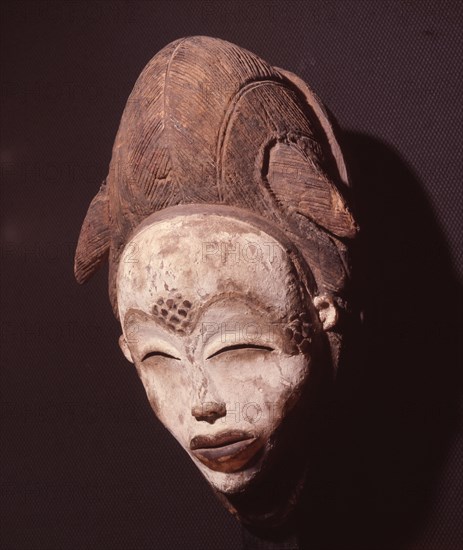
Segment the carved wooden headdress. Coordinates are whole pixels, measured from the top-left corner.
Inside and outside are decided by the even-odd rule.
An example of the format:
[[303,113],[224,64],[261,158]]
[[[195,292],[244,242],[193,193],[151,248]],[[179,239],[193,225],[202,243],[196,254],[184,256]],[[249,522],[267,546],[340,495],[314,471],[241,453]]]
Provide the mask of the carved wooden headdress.
[[79,283],[86,282],[109,257],[109,295],[117,316],[115,279],[122,250],[134,229],[151,213],[179,204],[214,204],[234,207],[250,211],[277,225],[298,247],[313,272],[319,291],[340,300],[349,274],[346,243],[356,235],[357,227],[346,202],[349,184],[342,155],[326,113],[320,101],[303,81],[291,73],[271,66],[254,54],[223,40],[199,36],[179,39],[168,45],[152,58],[139,77],[127,102],[115,141],[108,175],[90,205],[81,230],[75,257],[75,276]]

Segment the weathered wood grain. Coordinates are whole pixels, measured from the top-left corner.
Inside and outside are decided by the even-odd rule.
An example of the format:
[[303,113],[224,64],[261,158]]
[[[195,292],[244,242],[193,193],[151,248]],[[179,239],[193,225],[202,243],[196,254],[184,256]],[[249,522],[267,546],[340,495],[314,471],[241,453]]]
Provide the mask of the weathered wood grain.
[[222,204],[250,210],[275,223],[297,240],[308,263],[316,274],[320,290],[341,294],[348,278],[346,247],[342,241],[356,236],[357,228],[345,197],[349,184],[342,154],[323,106],[309,87],[293,74],[271,66],[252,53],[222,40],[200,36],[177,40],[160,51],[142,71],[127,102],[116,138],[104,192],[100,192],[90,206],[82,228],[75,259],[76,279],[82,284],[110,257],[109,294],[116,315],[115,275],[122,250],[129,236],[138,224],[151,213],[179,204]]

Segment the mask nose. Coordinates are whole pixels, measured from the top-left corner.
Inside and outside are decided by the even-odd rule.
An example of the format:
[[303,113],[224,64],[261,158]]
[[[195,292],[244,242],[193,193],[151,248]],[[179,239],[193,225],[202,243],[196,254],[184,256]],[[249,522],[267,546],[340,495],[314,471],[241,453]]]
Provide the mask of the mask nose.
[[226,406],[225,402],[210,401],[206,401],[206,402],[194,404],[191,411],[192,416],[196,418],[196,420],[201,421],[205,421],[212,424],[218,419],[227,415]]
[[226,416],[227,412],[225,402],[217,398],[217,394],[210,376],[209,377],[202,365],[195,364],[193,368],[192,379],[192,386],[194,399],[192,403],[191,412],[192,416],[199,422],[204,421],[212,424],[219,418]]

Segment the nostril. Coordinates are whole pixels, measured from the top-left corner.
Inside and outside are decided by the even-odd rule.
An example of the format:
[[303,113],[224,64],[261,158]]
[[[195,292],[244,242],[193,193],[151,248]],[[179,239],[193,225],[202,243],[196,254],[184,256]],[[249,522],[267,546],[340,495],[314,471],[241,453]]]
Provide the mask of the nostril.
[[217,419],[226,415],[226,404],[222,402],[206,402],[192,406],[191,414],[199,421],[204,421],[212,423]]

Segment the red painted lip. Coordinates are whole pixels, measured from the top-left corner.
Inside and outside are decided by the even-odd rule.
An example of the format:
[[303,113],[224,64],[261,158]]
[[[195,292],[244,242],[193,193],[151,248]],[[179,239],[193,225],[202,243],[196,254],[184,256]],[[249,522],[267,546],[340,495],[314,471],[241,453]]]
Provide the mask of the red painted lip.
[[242,469],[254,456],[260,448],[259,441],[255,435],[242,431],[235,430],[212,436],[195,436],[190,443],[190,447],[195,457],[212,470],[223,472],[234,472]]

